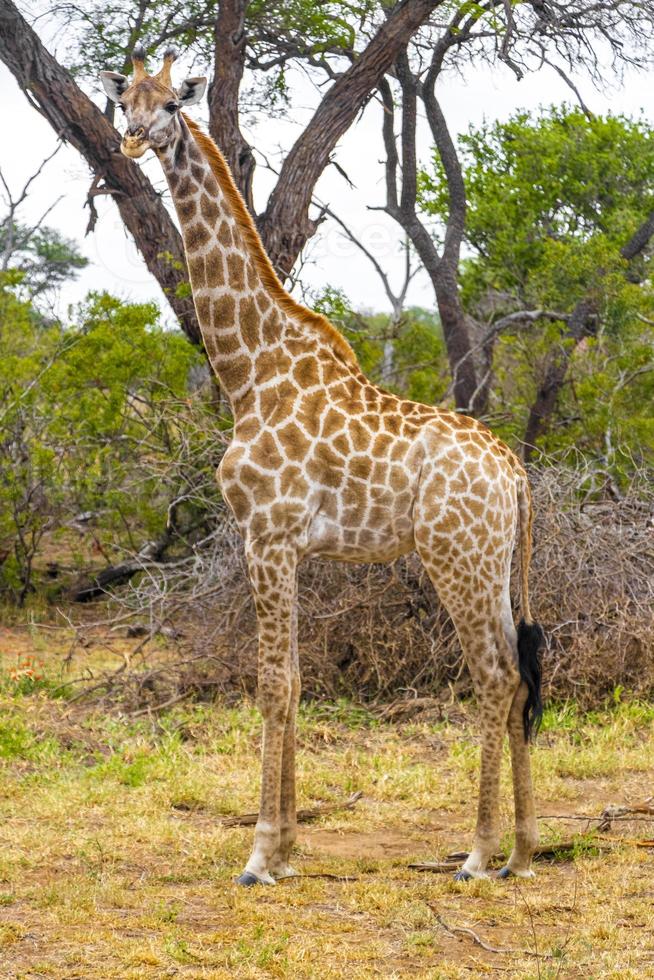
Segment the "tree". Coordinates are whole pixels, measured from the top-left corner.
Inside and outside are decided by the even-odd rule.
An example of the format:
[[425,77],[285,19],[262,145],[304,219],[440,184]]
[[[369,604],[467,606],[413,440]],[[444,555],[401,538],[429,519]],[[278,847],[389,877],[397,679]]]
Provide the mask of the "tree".
[[0,271],[4,272],[13,268],[21,273],[21,282],[32,298],[44,293],[57,290],[62,283],[76,275],[77,271],[85,267],[89,262],[80,252],[76,244],[45,224],[46,217],[61,198],[57,199],[34,223],[27,225],[19,219],[19,211],[27,198],[31,187],[49,161],[56,155],[61,143],[56,148],[26,180],[22,188],[17,194],[12,192],[0,168],[0,182],[3,188],[6,213],[0,221]]
[[[214,474],[222,451],[219,424],[206,392],[189,388],[189,379],[203,358],[181,334],[160,329],[155,304],[127,304],[107,295],[91,295],[70,325],[43,321],[35,312],[30,300],[19,298],[21,272],[0,273],[0,339],[3,351],[0,375],[0,589],[23,603],[34,587],[35,561],[46,535],[52,554],[65,554],[64,564],[86,567],[91,557],[113,567],[130,559],[131,575],[147,561],[164,560],[170,551],[187,551],[211,530],[205,502],[218,495]],[[90,552],[78,543],[81,531],[94,545]]]
[[[257,222],[267,250],[281,275],[287,277],[304,245],[326,214],[310,211],[313,191],[339,140],[377,89],[382,100],[387,160],[387,210],[399,222],[431,278],[443,326],[457,407],[480,412],[486,399],[484,359],[477,356],[478,325],[462,309],[458,293],[458,264],[466,201],[456,151],[435,92],[442,71],[481,59],[505,64],[518,76],[544,66],[557,71],[575,88],[567,73],[572,66],[585,68],[595,79],[601,78],[604,55],[610,55],[616,72],[625,64],[642,65],[648,56],[646,41],[654,24],[654,10],[637,0],[598,0],[589,7],[587,0],[482,0],[409,0],[312,3],[308,0],[203,0],[181,9],[170,0],[154,5],[117,0],[108,17],[106,5],[97,0],[83,6],[65,0],[51,9],[57,25],[66,24],[70,40],[66,58],[81,84],[109,64],[126,71],[134,40],[147,38],[149,51],[172,41],[188,48],[191,56],[214,64],[209,100],[210,129],[225,152],[246,200],[252,207],[253,152],[241,130],[239,113],[246,104],[252,112],[282,111],[293,100],[288,78],[292,67],[306,71],[325,90],[310,121],[284,159],[275,186]],[[97,174],[91,192],[112,194],[149,267],[166,292],[188,336],[198,339],[179,237],[159,199],[141,173],[135,182],[133,165],[106,149],[117,137],[110,124],[114,111],[108,107],[102,120],[70,75],[48,54],[9,0],[0,0],[0,54],[55,127],[79,148]],[[450,180],[449,215],[442,242],[435,241],[416,210],[416,131],[421,101]],[[394,117],[400,115],[399,154],[395,142]]]
[[[646,397],[651,385],[652,330],[649,321],[654,305],[650,282],[651,260],[646,232],[654,209],[654,131],[645,122],[610,116],[602,119],[563,106],[533,117],[521,112],[505,122],[471,130],[458,141],[469,202],[463,239],[471,255],[462,266],[461,293],[464,307],[483,327],[485,356],[500,378],[499,391],[491,392],[489,410],[508,400],[512,403],[511,435],[525,442],[528,457],[537,438],[542,438],[561,395],[570,364],[576,364],[576,389],[559,405],[562,419],[569,421],[566,438],[599,454],[612,454],[617,439],[639,454],[638,445],[652,436],[646,421]],[[432,171],[421,174],[418,198],[423,212],[442,221],[448,212],[449,180],[437,153]],[[559,430],[543,446],[552,449],[563,439]],[[612,421],[605,413],[610,404],[616,416]],[[595,405],[590,395],[596,383]],[[547,414],[541,410],[547,396]]]
[[[253,37],[252,65],[264,72],[275,67],[281,72],[290,61],[299,58],[327,66],[334,81],[319,104],[312,119],[287,156],[264,213],[259,218],[259,228],[272,261],[283,276],[288,274],[300,251],[318,225],[308,216],[314,187],[340,137],[346,132],[386,71],[415,32],[445,0],[403,0],[387,8],[363,2],[359,7],[335,2],[327,13],[316,14],[313,3],[299,1],[292,6],[252,4]],[[91,192],[111,194],[148,267],[165,291],[187,335],[196,343],[200,333],[191,303],[181,238],[155,190],[139,169],[116,152],[118,136],[107,113],[103,115],[85,95],[71,74],[50,54],[10,0],[0,0],[0,56],[58,134],[73,144],[89,163],[95,176]],[[211,2],[188,17],[171,4],[157,5],[156,12],[147,5],[116,4],[107,23],[105,4],[94,11],[65,3],[54,10],[77,27],[83,23],[85,56],[81,71],[105,68],[109,62],[125,67],[134,41],[148,31],[152,47],[171,40],[187,41],[197,36],[204,53],[211,37],[220,64],[211,83],[211,130],[224,146],[246,198],[250,200],[251,165],[246,163],[247,150],[238,125],[238,102],[247,46],[243,34],[248,0],[222,0],[217,7]],[[355,56],[352,42],[358,17],[364,19],[371,37],[359,32],[365,44]],[[351,62],[340,74],[332,70],[324,56],[329,50]],[[276,53],[275,17],[285,24]],[[321,41],[307,34],[308,27]],[[124,38],[119,48],[117,34]],[[344,32],[350,48],[342,41]]]
[[[445,68],[464,67],[468,60],[505,63],[519,79],[527,72],[548,67],[556,71],[578,95],[568,69],[585,70],[599,84],[603,74],[602,52],[608,47],[612,55],[614,69],[619,72],[624,65],[645,65],[649,57],[643,40],[654,23],[654,11],[649,6],[627,0],[602,0],[589,6],[584,0],[564,4],[550,0],[499,3],[489,2],[453,4],[447,9],[445,23],[431,32],[428,44],[422,32],[396,60],[393,73],[378,86],[382,107],[382,129],[386,155],[386,202],[382,209],[395,219],[413,244],[431,280],[441,320],[451,368],[454,399],[460,409],[477,414],[483,413],[488,395],[488,367],[480,339],[480,326],[461,305],[458,286],[459,260],[466,213],[466,189],[455,145],[437,97],[437,83]],[[423,221],[417,207],[417,133],[420,102],[446,178],[447,209],[441,211],[441,225],[436,234]],[[400,121],[397,135],[394,121],[399,113]]]

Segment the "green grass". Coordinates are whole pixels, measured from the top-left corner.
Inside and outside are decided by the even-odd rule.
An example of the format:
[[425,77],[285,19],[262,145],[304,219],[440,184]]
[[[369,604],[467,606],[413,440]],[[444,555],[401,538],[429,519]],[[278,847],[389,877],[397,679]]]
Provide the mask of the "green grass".
[[[512,977],[640,977],[653,975],[651,886],[654,850],[613,842],[609,853],[584,833],[584,823],[543,819],[542,839],[563,846],[576,833],[574,849],[538,865],[536,881],[504,884],[492,879],[459,885],[448,875],[420,874],[407,868],[411,861],[432,860],[469,845],[474,824],[479,742],[471,709],[470,724],[382,724],[368,709],[345,702],[302,705],[298,729],[298,785],[300,806],[343,799],[356,789],[365,795],[354,810],[337,812],[301,828],[296,864],[301,871],[348,877],[306,877],[263,890],[241,891],[231,883],[247,859],[252,828],[226,828],[220,816],[257,809],[260,721],[254,706],[181,706],[158,719],[156,727],[148,720],[96,714],[50,696],[51,687],[3,686],[0,696],[0,972],[9,976],[155,978],[164,976],[221,977],[469,977],[484,973]],[[626,701],[623,693],[600,711],[584,715],[571,703],[549,707],[532,757],[540,814],[598,814],[606,804],[644,799],[654,782],[654,705]],[[507,753],[502,772],[502,845],[511,846],[511,787]],[[652,835],[654,824],[616,824],[610,836],[629,840]],[[448,933],[437,917],[451,927],[472,928],[488,945],[514,953],[487,953],[465,933]]]

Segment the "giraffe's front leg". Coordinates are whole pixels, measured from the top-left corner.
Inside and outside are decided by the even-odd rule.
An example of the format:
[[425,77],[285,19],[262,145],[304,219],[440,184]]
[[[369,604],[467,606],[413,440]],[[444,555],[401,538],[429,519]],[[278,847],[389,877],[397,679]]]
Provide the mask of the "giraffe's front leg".
[[280,840],[278,849],[271,860],[270,871],[275,879],[297,876],[297,873],[290,864],[290,857],[297,833],[296,790],[295,784],[296,776],[295,754],[296,740],[296,719],[301,687],[298,650],[297,623],[298,611],[296,598],[292,607],[291,633],[291,691],[283,738],[280,806]]
[[[287,732],[287,724],[291,715],[292,677],[292,638],[296,583],[297,558],[295,552],[278,544],[248,546],[248,563],[257,612],[259,636],[258,702],[263,720],[262,766],[260,808],[255,831],[254,846],[244,871],[237,880],[240,885],[274,884],[276,872],[279,877],[281,848],[287,837],[287,819],[282,828],[282,778],[285,744],[291,737]],[[294,742],[294,723],[291,735]],[[293,810],[295,804],[293,789]]]
[[275,879],[295,876],[298,874],[289,862],[297,834],[296,793],[295,783],[296,771],[295,762],[296,716],[300,690],[299,670],[293,669],[289,708],[284,732],[281,783],[280,818],[280,840],[278,849],[271,860],[270,871]]

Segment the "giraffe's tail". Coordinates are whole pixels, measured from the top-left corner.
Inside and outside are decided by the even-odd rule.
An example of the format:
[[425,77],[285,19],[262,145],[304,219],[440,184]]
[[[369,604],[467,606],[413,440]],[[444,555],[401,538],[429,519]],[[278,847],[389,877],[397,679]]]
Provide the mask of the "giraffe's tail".
[[525,739],[528,742],[538,729],[542,718],[543,708],[541,689],[542,673],[540,651],[544,641],[544,634],[541,626],[532,619],[529,602],[529,570],[531,557],[533,516],[530,491],[527,479],[525,475],[519,482],[518,493],[519,526],[520,538],[521,600],[521,618],[517,631],[518,660],[521,679],[526,684],[528,693],[523,712],[523,719]]

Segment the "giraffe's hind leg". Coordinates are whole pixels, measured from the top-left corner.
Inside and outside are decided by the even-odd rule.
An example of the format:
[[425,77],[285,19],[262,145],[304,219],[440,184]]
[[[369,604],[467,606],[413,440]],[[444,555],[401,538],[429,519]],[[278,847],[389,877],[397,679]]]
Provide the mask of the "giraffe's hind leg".
[[[514,513],[510,510],[495,509],[495,524],[503,533],[495,535],[495,546],[490,548],[481,525],[476,539],[474,523],[455,500],[446,506],[438,508],[438,518],[430,518],[430,510],[419,503],[416,514],[415,533],[416,548],[440,598],[453,620],[474,685],[481,736],[481,763],[476,831],[472,850],[456,877],[460,880],[487,876],[487,864],[499,846],[499,780],[503,742],[512,705],[520,684],[516,652],[509,640],[506,623],[510,566],[514,529]],[[463,530],[452,533],[452,526]]]
[[532,784],[529,745],[524,731],[523,712],[527,697],[527,687],[523,681],[515,693],[509,714],[508,724],[511,758],[515,813],[515,843],[507,864],[499,873],[500,877],[507,878],[513,875],[525,878],[533,877],[534,873],[531,869],[531,860],[539,839],[539,833]]
[[481,762],[477,819],[473,847],[463,866],[455,877],[459,880],[486,876],[487,863],[499,847],[499,784],[503,742],[511,706],[519,681],[518,670],[505,645],[499,638],[500,632],[499,625],[488,608],[486,623],[475,617],[462,620],[459,616],[454,621],[473,680],[477,701],[477,710],[481,735]]
[[523,710],[527,695],[526,685],[521,684],[514,697],[509,715],[508,724],[512,766],[515,812],[515,843],[507,864],[499,871],[499,877],[507,878],[513,875],[518,877],[527,878],[533,877],[534,873],[531,869],[531,860],[539,839],[539,834],[532,787],[529,746],[524,734],[523,719]]
[[456,596],[444,588],[437,571],[427,560],[423,559],[430,576],[454,622],[473,681],[477,702],[477,713],[481,735],[481,762],[477,821],[473,847],[463,866],[455,877],[459,880],[487,876],[486,870],[489,860],[499,847],[499,781],[503,742],[511,709],[520,681],[516,660],[506,638],[498,612],[498,597],[475,589],[473,594],[460,585]]

